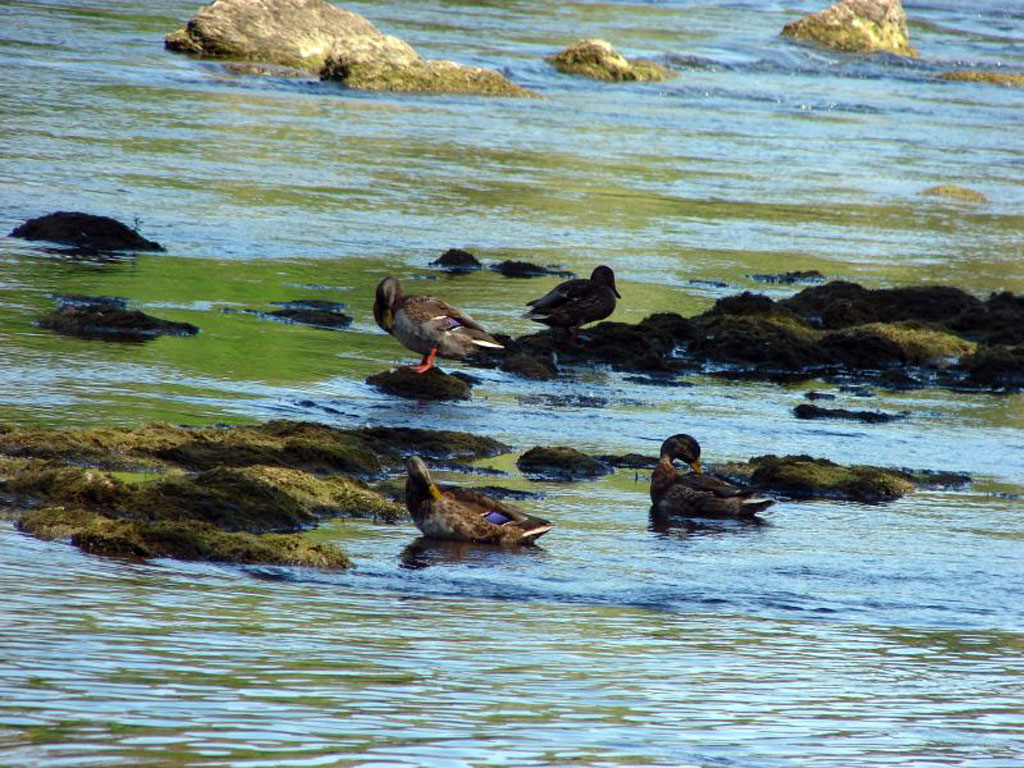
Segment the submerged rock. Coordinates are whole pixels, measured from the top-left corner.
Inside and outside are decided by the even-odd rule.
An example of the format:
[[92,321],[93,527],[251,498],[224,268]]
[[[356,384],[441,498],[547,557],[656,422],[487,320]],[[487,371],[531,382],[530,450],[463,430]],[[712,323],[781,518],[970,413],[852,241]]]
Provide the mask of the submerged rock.
[[781,34],[800,40],[812,41],[845,52],[868,53],[878,51],[887,51],[904,56],[917,57],[917,51],[909,44],[906,15],[899,0],[842,0],[834,5],[820,12],[808,15],[799,20],[785,25]]
[[517,278],[528,278],[544,276],[552,276],[574,278],[575,274],[559,267],[537,265],[529,262],[509,260],[505,260],[490,267],[491,270],[498,272],[506,277]]
[[458,248],[451,248],[446,251],[437,259],[431,262],[431,266],[438,266],[452,272],[466,272],[480,269],[482,265],[472,253]]
[[186,27],[167,36],[164,43],[168,49],[207,57],[275,64],[319,74],[321,80],[338,80],[353,88],[377,90],[423,91],[514,96],[532,96],[531,92],[513,84],[494,70],[462,67],[450,61],[425,61],[412,47],[394,36],[382,34],[370,21],[356,13],[338,8],[323,0],[216,0],[200,9]]
[[539,479],[565,480],[588,479],[613,472],[611,467],[596,459],[570,447],[563,446],[543,447],[537,446],[524,453],[517,461],[517,467],[526,474]]
[[313,327],[339,330],[347,328],[351,323],[353,318],[341,310],[347,308],[345,304],[320,300],[295,300],[286,302],[271,302],[283,308],[266,313],[271,318]]
[[616,51],[609,42],[599,39],[584,39],[575,42],[559,53],[547,59],[558,71],[567,74],[579,75],[599,80],[620,82],[627,81],[662,81],[672,76],[673,72],[665,67],[650,61],[638,60],[629,61]]
[[190,336],[199,333],[199,328],[191,324],[160,319],[137,310],[126,310],[124,299],[116,298],[75,296],[37,321],[38,326],[64,335],[120,341],[147,341],[162,335]]
[[900,419],[903,415],[891,414],[874,411],[854,411],[840,408],[836,409],[824,408],[808,403],[798,405],[794,409],[794,415],[800,419],[838,419],[859,421],[865,423],[886,423]]
[[513,354],[506,356],[500,367],[503,371],[534,380],[549,380],[557,377],[557,367],[554,362],[553,354],[533,356],[525,354]]
[[416,373],[407,367],[371,375],[366,382],[384,393],[410,399],[425,400],[462,400],[471,398],[471,386],[456,376],[447,374],[435,367],[423,373]]
[[987,202],[986,195],[966,187],[950,184],[940,184],[923,189],[918,192],[919,195],[940,196],[938,197],[955,198],[975,202]]
[[122,251],[164,251],[163,246],[142,236],[139,232],[111,218],[78,212],[60,211],[30,220],[12,230],[10,236],[33,240],[43,240],[73,246],[78,250],[89,252]]
[[954,71],[944,73],[940,76],[943,80],[987,83],[1009,87],[1024,87],[1024,73],[994,72],[968,71]]
[[866,465],[843,466],[828,460],[805,455],[789,456],[764,455],[750,459],[747,463],[734,463],[715,466],[717,471],[728,477],[764,490],[772,491],[794,498],[826,498],[875,503],[894,500],[913,491],[915,487],[913,479],[903,472]]

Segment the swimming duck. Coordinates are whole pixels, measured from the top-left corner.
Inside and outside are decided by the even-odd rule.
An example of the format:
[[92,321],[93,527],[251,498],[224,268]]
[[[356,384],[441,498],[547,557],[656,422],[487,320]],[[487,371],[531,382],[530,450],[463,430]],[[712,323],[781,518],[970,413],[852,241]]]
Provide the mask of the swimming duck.
[[389,275],[377,284],[373,313],[377,325],[399,340],[405,347],[422,355],[421,363],[410,367],[415,373],[423,373],[432,368],[436,354],[449,358],[462,358],[481,348],[502,349],[502,345],[493,338],[468,313],[437,298],[428,296],[408,296],[403,294],[399,281]]
[[[701,448],[694,438],[685,434],[676,434],[665,440],[661,447],[659,462],[652,476],[650,491],[654,513],[690,517],[743,518],[748,519],[773,504],[773,500],[758,497],[755,491],[738,486],[720,478],[702,473],[700,461]],[[673,463],[673,459],[680,459],[692,468],[694,472],[683,475],[678,473]]]
[[455,541],[468,541],[512,546],[532,543],[553,527],[550,522],[527,514],[513,506],[467,488],[450,487],[441,488],[433,482],[425,462],[415,454],[407,460],[406,505],[416,525],[424,535],[430,538]]
[[562,282],[542,297],[528,303],[531,308],[523,316],[554,328],[561,327],[570,329],[574,339],[578,339],[578,331],[582,325],[606,318],[615,310],[616,298],[622,298],[616,289],[613,269],[602,264],[594,269],[589,279],[575,279]]

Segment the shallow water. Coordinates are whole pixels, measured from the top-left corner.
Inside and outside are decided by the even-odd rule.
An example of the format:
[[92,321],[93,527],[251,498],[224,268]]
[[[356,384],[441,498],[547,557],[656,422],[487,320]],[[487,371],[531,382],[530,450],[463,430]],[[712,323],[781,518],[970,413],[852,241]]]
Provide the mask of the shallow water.
[[[816,3],[386,3],[348,5],[431,56],[497,68],[548,98],[534,101],[349,92],[331,84],[230,75],[217,65],[164,53],[160,38],[193,15],[192,2],[0,2],[0,232],[51,210],[80,209],[134,223],[169,252],[104,261],[73,258],[0,236],[0,421],[24,424],[248,423],[277,418],[465,429],[503,439],[515,452],[479,464],[512,473],[500,477],[442,474],[448,480],[544,491],[521,506],[556,521],[540,549],[522,552],[417,543],[413,527],[331,522],[311,535],[341,544],[359,564],[353,573],[109,561],[27,537],[0,522],[0,763],[12,765],[547,765],[1024,765],[1022,518],[1024,397],[929,390],[840,397],[836,406],[911,412],[906,420],[880,425],[796,421],[791,411],[809,388],[837,392],[837,381],[784,386],[691,376],[687,387],[651,387],[606,370],[582,370],[556,382],[535,383],[485,369],[470,403],[422,406],[382,397],[363,384],[366,375],[413,359],[371,322],[372,285],[389,272],[465,307],[491,328],[518,335],[532,330],[519,309],[555,281],[439,275],[427,264],[450,246],[466,247],[487,263],[518,258],[587,272],[599,262],[613,266],[624,298],[613,318],[634,322],[659,309],[696,314],[721,296],[750,288],[781,297],[799,288],[756,284],[750,274],[813,269],[873,286],[949,282],[976,293],[1024,289],[1022,90],[936,80],[952,66],[1023,69],[1024,14],[1003,2],[905,4],[921,59],[849,58],[779,40],[777,30]],[[712,463],[766,453],[810,453],[840,461],[973,473],[968,489],[921,492],[890,505],[778,502],[764,526],[689,533],[648,529],[646,474],[625,470],[590,484],[535,483],[515,474],[514,458],[532,445],[569,443],[598,453],[651,452],[673,431],[696,434]],[[112,294],[156,315],[201,326],[199,336],[126,345],[59,337],[33,325],[58,293]],[[604,36],[628,55],[658,58],[680,71],[668,84],[603,85],[556,75],[541,58],[579,36]],[[347,302],[356,322],[343,333],[278,323],[241,311],[297,298]],[[937,182],[972,186],[990,199],[979,205],[917,195]]]

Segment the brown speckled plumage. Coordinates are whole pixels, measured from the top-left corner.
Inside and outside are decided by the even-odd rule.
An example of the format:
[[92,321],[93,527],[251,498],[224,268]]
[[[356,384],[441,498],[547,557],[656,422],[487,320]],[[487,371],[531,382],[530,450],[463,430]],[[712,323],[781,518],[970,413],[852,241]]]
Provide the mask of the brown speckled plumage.
[[[431,538],[455,541],[467,541],[513,546],[531,543],[553,527],[549,521],[526,514],[517,508],[470,489],[454,487],[441,488],[432,481],[425,462],[418,456],[412,456],[407,460],[406,505],[415,523],[424,535]],[[488,515],[505,519],[500,525],[487,520]]]

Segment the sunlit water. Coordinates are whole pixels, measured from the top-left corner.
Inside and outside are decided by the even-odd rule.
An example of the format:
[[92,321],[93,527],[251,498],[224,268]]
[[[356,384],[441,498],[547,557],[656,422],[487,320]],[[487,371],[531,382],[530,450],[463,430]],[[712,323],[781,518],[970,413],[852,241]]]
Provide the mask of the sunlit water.
[[[454,428],[499,437],[515,452],[480,464],[511,474],[444,478],[545,492],[522,506],[557,523],[536,551],[417,544],[413,527],[335,521],[311,534],[342,545],[359,565],[348,574],[105,560],[0,528],[0,765],[874,765],[1024,766],[1024,520],[1024,404],[1020,395],[877,391],[871,400],[840,392],[837,406],[911,412],[906,420],[880,425],[796,421],[791,410],[811,387],[839,393],[836,381],[783,386],[692,376],[687,387],[650,387],[608,370],[584,370],[541,384],[483,369],[472,402],[433,406],[397,402],[366,387],[366,375],[414,358],[372,325],[372,285],[388,272],[467,307],[490,328],[520,335],[532,329],[519,310],[554,281],[439,275],[427,265],[449,246],[467,247],[488,263],[514,257],[588,272],[598,262],[613,265],[624,297],[614,318],[632,322],[660,309],[696,314],[721,296],[750,288],[781,297],[795,289],[757,284],[749,275],[809,268],[872,285],[951,283],[977,293],[1024,289],[1024,138],[1019,125],[1024,91],[936,79],[953,66],[1024,69],[1024,10],[1003,2],[905,4],[921,59],[849,58],[780,40],[778,29],[818,3],[364,3],[348,5],[431,56],[498,68],[545,100],[351,93],[331,84],[233,76],[215,64],[164,53],[161,38],[195,13],[192,2],[0,2],[0,232],[51,210],[86,210],[134,223],[169,251],[106,262],[67,258],[40,245],[0,237],[0,420],[18,424],[246,423],[276,418]],[[648,529],[646,474],[627,470],[589,484],[536,483],[515,474],[515,455],[535,444],[571,444],[591,452],[651,452],[673,431],[696,434],[711,461],[799,451],[846,462],[971,472],[976,483],[959,491],[923,491],[890,505],[779,502],[763,526],[690,533]],[[200,325],[200,336],[126,345],[58,337],[33,325],[58,293],[115,294],[158,316]],[[607,85],[556,75],[541,58],[583,35],[608,38],[627,55],[657,58],[680,71],[666,84]],[[356,322],[344,333],[276,323],[239,311],[302,297],[346,302]],[[965,184],[990,198],[979,205],[917,195],[935,183]]]

